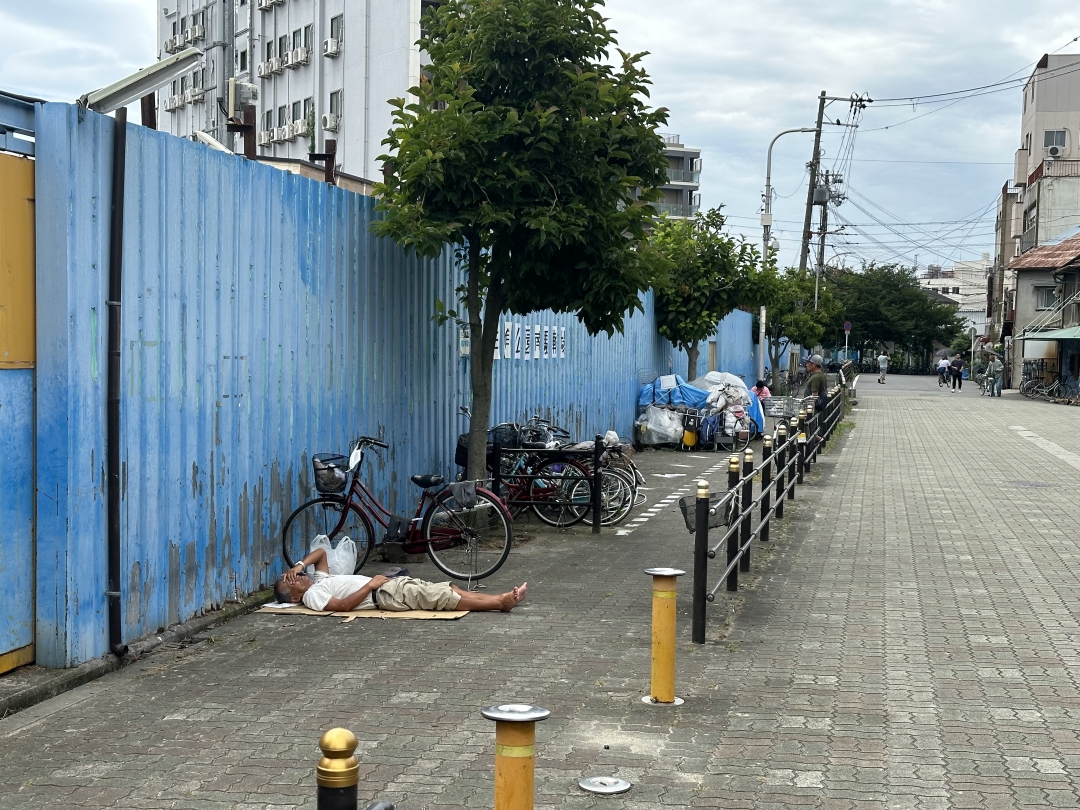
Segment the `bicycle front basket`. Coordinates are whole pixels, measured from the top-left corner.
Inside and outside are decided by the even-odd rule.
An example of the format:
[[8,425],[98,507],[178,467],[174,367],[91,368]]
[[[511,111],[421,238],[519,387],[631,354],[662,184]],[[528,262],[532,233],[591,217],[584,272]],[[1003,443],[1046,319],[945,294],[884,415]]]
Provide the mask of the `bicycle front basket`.
[[316,489],[321,493],[328,494],[335,494],[343,492],[347,486],[348,474],[348,456],[333,454],[316,454],[312,459]]

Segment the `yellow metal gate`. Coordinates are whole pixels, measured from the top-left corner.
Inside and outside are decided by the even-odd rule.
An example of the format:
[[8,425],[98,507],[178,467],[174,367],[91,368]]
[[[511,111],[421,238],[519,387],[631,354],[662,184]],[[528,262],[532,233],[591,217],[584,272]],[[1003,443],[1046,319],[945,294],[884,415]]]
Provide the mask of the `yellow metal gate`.
[[34,162],[27,158],[0,152],[0,438],[4,445],[4,463],[0,465],[0,584],[0,673],[34,661],[35,579],[34,502],[35,295],[34,210]]

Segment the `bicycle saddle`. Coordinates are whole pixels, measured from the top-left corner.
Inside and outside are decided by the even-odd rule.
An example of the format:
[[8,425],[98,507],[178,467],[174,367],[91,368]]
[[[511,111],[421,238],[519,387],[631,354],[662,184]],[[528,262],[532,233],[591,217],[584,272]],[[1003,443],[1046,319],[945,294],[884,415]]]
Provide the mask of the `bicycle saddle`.
[[444,476],[440,474],[428,474],[424,475],[415,475],[411,476],[411,481],[418,486],[425,489],[443,484],[445,480]]

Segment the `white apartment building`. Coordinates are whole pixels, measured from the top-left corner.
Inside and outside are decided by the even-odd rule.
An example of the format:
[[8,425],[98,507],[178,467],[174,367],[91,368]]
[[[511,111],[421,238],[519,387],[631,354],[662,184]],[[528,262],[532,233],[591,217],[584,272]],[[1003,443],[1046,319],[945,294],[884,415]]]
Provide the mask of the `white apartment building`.
[[682,145],[680,134],[662,134],[665,156],[668,162],[668,183],[661,187],[663,198],[654,205],[659,213],[678,218],[690,217],[697,213],[700,206],[700,193],[701,153],[700,149]]
[[421,54],[417,45],[422,14],[438,0],[159,0],[161,56],[192,44],[206,52],[205,67],[181,78],[159,94],[159,129],[187,138],[200,129],[232,147],[231,137],[225,133],[224,110],[228,77],[234,76],[257,86],[257,141],[259,158],[278,161],[307,160],[309,151],[324,152],[327,139],[336,140],[338,170],[371,180],[381,177],[377,157],[384,152],[381,142],[393,124],[388,99],[405,96],[420,80]]
[[958,261],[951,267],[943,267],[936,265],[929,265],[925,273],[919,277],[919,284],[925,289],[942,295],[959,305],[958,313],[965,321],[965,330],[974,325],[979,336],[988,335],[987,301],[988,279],[992,276],[993,265],[990,253],[983,253],[980,260]]

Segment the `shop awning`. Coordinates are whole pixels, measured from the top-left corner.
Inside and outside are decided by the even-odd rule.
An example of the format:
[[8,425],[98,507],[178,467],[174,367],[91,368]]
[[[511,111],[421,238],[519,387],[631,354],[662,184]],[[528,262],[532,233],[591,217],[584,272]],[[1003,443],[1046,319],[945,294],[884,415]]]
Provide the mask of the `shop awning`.
[[1027,340],[1057,340],[1080,339],[1080,326],[1072,327],[1042,332],[1029,332],[1023,335],[1023,338]]

